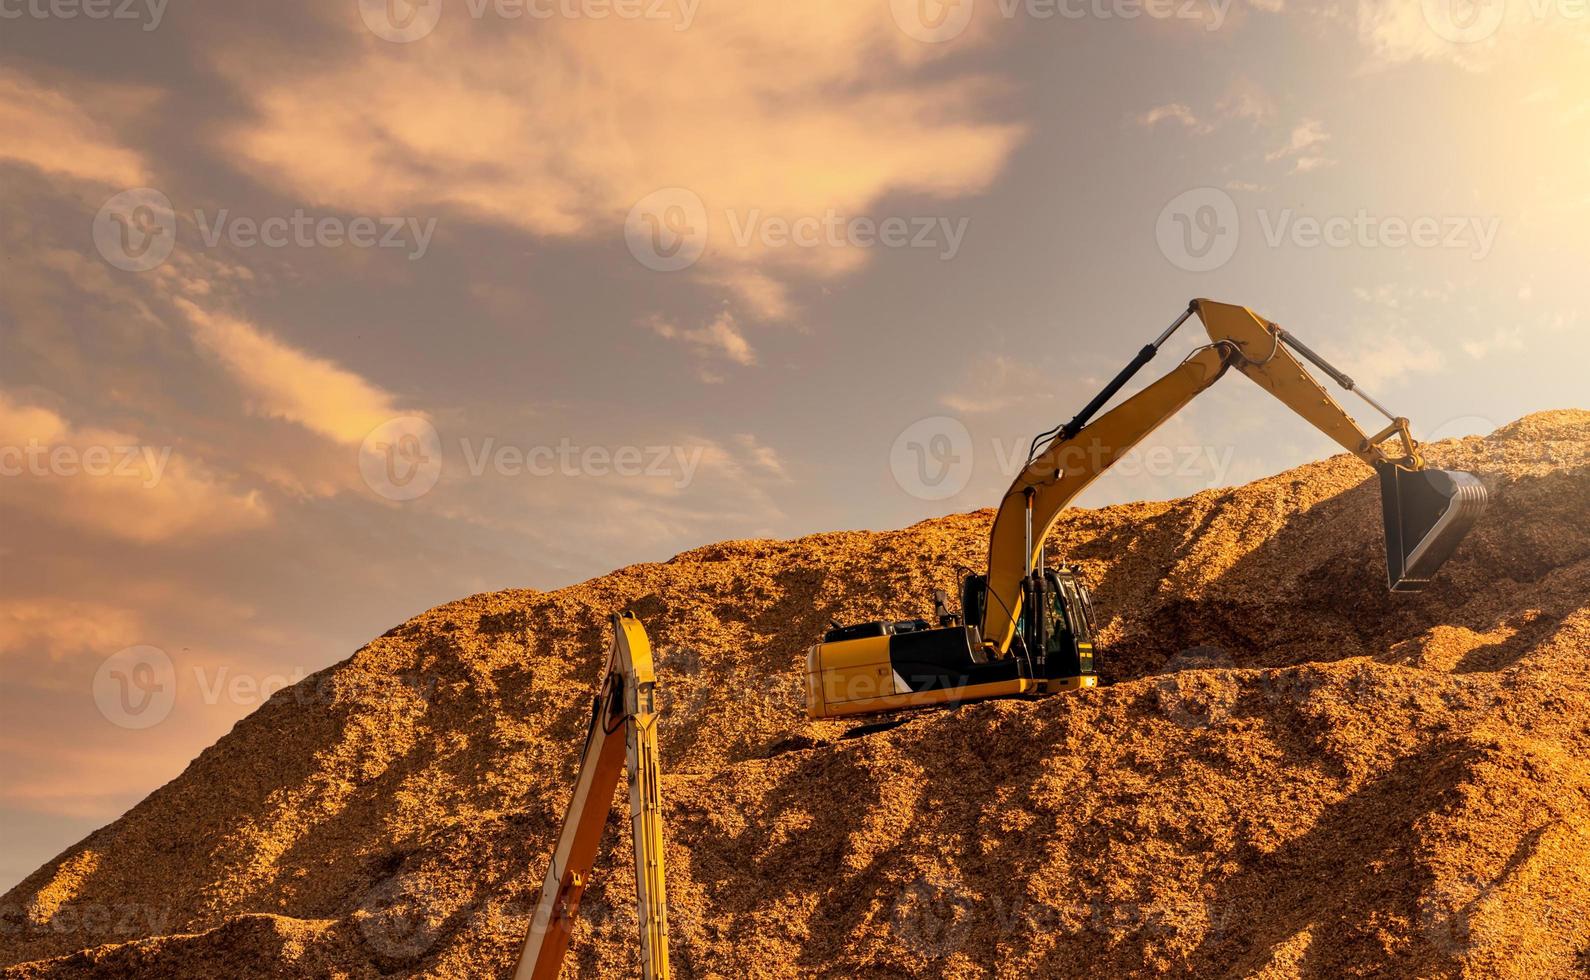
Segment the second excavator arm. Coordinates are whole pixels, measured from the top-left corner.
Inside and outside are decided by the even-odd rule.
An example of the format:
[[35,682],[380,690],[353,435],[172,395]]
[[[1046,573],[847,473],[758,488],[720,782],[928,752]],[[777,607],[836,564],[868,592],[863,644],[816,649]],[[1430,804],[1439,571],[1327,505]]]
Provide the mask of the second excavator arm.
[[613,635],[587,735],[576,785],[545,874],[514,980],[557,980],[568,947],[583,893],[588,884],[618,780],[627,768],[640,936],[640,976],[646,980],[665,980],[669,976],[659,754],[656,732],[655,672],[649,639],[639,620],[630,612],[612,616]]
[[[1394,417],[1362,392],[1357,392],[1391,421],[1378,435],[1367,435],[1303,366],[1300,355],[1349,391],[1358,391],[1355,383],[1281,328],[1243,307],[1199,299],[1121,372],[1072,421],[1035,439],[1029,460],[1001,501],[990,536],[986,599],[982,604],[981,635],[992,656],[1001,656],[1010,648],[1021,613],[1024,580],[1041,566],[1043,541],[1062,509],[1150,433],[1235,367],[1343,447],[1380,472],[1385,510],[1389,578],[1393,590],[1412,591],[1422,587],[1485,507],[1485,489],[1473,475],[1426,469],[1404,418]],[[1211,340],[1172,371],[1101,416],[1092,418],[1193,314],[1201,319]],[[1385,447],[1394,436],[1397,442],[1392,453]]]

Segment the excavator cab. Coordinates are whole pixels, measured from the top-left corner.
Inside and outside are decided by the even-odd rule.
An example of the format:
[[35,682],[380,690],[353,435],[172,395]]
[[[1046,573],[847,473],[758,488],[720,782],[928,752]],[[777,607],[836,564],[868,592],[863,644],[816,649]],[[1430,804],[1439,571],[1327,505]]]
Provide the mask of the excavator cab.
[[[1041,620],[1034,625],[1042,632],[1035,635],[1036,649],[1041,650],[1045,674],[1059,678],[1075,678],[1094,674],[1093,620],[1090,595],[1074,570],[1066,565],[1057,571],[1046,571],[1041,580],[1042,594],[1026,606],[1044,611]],[[1020,625],[1026,632],[1025,615]]]
[[[1015,654],[1031,661],[1033,676],[1048,681],[1075,679],[1094,674],[1094,622],[1091,595],[1073,566],[1063,565],[1029,577],[1024,583],[1022,609],[1016,620],[1016,634],[1011,644]],[[983,575],[968,575],[962,582],[962,608],[968,622],[980,622],[987,599],[987,578]],[[1041,612],[1037,617],[1030,614],[1035,608]]]

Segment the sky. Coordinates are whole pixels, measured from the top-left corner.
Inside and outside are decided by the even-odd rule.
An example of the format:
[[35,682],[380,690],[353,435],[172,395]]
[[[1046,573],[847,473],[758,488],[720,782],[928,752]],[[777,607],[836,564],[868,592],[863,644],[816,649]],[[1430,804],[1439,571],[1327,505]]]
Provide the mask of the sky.
[[[0,0],[0,889],[10,885],[168,780],[274,691],[339,660],[408,616],[461,595],[510,587],[549,589],[718,540],[902,525],[995,504],[1035,433],[1065,420],[1195,296],[1241,303],[1288,327],[1432,438],[1485,432],[1531,411],[1585,405],[1590,227],[1590,12],[1581,0],[351,0],[243,5],[154,0]],[[1090,489],[1081,505],[1166,498],[1254,479],[1335,451],[1325,439],[1233,374]],[[1166,371],[1196,344],[1189,331],[1152,368]]]

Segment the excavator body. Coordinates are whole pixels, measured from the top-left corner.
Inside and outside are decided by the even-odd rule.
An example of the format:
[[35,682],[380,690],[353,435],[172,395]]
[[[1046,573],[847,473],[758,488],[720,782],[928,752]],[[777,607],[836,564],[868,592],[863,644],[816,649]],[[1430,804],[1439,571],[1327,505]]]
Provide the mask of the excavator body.
[[1074,569],[1064,566],[1026,581],[1023,610],[1041,609],[1042,615],[1021,614],[1011,656],[990,658],[976,624],[977,612],[988,597],[985,576],[966,576],[962,591],[963,617],[946,614],[936,628],[924,620],[879,621],[832,629],[807,653],[807,713],[813,718],[865,714],[1002,697],[1045,694],[1095,685],[1092,599]]
[[[1232,369],[1240,371],[1377,472],[1382,492],[1388,583],[1393,592],[1423,590],[1486,509],[1487,489],[1473,474],[1427,468],[1405,418],[1393,416],[1346,376],[1285,330],[1244,307],[1199,299],[1139,354],[1070,421],[1035,437],[1027,463],[1001,501],[990,535],[987,573],[964,578],[960,615],[950,614],[940,599],[937,628],[922,620],[878,621],[831,629],[808,652],[806,672],[808,713],[813,719],[867,714],[998,697],[1032,696],[1098,685],[1091,597],[1073,568],[1047,569],[1043,541],[1065,506],[1150,433]],[[1184,322],[1196,314],[1204,324],[1211,342],[1193,351],[1175,369],[1095,419],[1097,415]],[[1367,435],[1303,365],[1311,363],[1344,389],[1357,394],[1391,421],[1378,435]]]

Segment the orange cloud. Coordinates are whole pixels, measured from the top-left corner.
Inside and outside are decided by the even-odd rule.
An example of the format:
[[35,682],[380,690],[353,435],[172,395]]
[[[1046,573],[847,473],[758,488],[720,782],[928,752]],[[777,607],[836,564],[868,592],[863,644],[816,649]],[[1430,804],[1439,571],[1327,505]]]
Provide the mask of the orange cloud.
[[[755,352],[740,330],[734,316],[725,310],[707,324],[697,328],[682,328],[670,320],[660,316],[653,316],[643,321],[646,327],[664,338],[683,342],[703,356],[725,360],[741,366],[750,366],[756,363]],[[709,375],[709,380],[717,380],[716,375]]]
[[153,445],[128,433],[96,428],[77,428],[51,409],[19,404],[0,391],[0,480],[5,484],[5,509],[27,512],[124,541],[155,542],[192,534],[223,533],[265,523],[271,514],[256,492],[238,493],[199,463],[179,456],[171,446]]
[[754,315],[777,319],[791,312],[782,279],[837,276],[865,264],[868,250],[847,245],[793,248],[735,239],[730,223],[752,213],[787,220],[829,214],[872,217],[886,195],[913,194],[942,201],[986,190],[1024,133],[1021,126],[986,120],[999,90],[985,79],[962,72],[926,80],[911,70],[945,52],[904,36],[885,5],[829,0],[786,7],[720,5],[702,10],[688,31],[660,22],[558,18],[519,22],[487,17],[476,23],[452,7],[430,36],[408,44],[389,43],[359,29],[341,57],[267,70],[233,52],[218,66],[254,104],[248,121],[218,135],[221,142],[260,178],[308,201],[378,216],[414,216],[441,207],[516,226],[537,235],[617,239],[632,205],[662,187],[686,187],[705,205],[708,235],[699,273],[734,292]]
[[248,394],[250,411],[257,415],[287,419],[342,444],[357,445],[374,429],[395,416],[406,414],[395,406],[391,396],[360,376],[333,363],[298,350],[233,317],[209,312],[181,297],[174,302],[186,316],[199,346],[214,356]]
[[48,87],[13,70],[0,70],[0,158],[16,160],[49,173],[125,187],[146,184],[149,174],[142,155],[120,144],[106,117],[124,117],[147,106],[152,98],[146,93],[98,88],[75,93]]
[[85,653],[103,654],[126,646],[137,636],[142,623],[141,617],[128,610],[95,602],[82,601],[59,597],[0,600],[0,655],[14,657],[30,650],[43,650],[53,661]]

